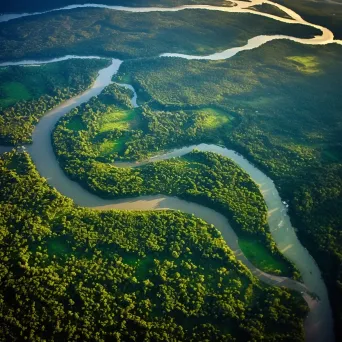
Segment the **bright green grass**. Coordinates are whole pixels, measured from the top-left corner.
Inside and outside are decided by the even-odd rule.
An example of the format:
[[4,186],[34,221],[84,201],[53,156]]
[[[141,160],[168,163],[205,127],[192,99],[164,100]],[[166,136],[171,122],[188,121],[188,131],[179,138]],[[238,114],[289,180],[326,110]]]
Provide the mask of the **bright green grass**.
[[244,254],[250,261],[254,266],[268,273],[279,274],[286,276],[291,276],[288,266],[286,262],[272,255],[270,251],[263,245],[255,240],[252,240],[243,238],[239,238],[239,245],[241,249]]
[[201,113],[206,114],[206,118],[202,121],[203,128],[209,130],[213,130],[223,126],[227,126],[227,125],[231,124],[234,119],[233,117],[226,112],[225,111],[210,107],[202,109],[200,109],[195,111],[196,113],[203,114]]
[[100,133],[111,131],[115,129],[122,130],[128,130],[133,128],[136,124],[137,114],[137,110],[133,109],[132,110],[118,111],[108,112],[110,113],[105,114],[102,120],[100,131]]
[[303,73],[309,74],[316,73],[320,71],[319,67],[319,63],[316,56],[292,56],[291,57],[287,57],[288,60],[293,61],[297,70]]
[[128,138],[126,137],[122,137],[114,141],[106,141],[98,145],[99,156],[103,157],[104,156],[110,155],[110,154],[122,152],[124,149],[125,143],[127,142]]
[[0,106],[4,108],[12,105],[20,101],[32,99],[32,96],[30,92],[24,84],[17,82],[8,82],[1,86],[1,93],[3,94],[0,99]]

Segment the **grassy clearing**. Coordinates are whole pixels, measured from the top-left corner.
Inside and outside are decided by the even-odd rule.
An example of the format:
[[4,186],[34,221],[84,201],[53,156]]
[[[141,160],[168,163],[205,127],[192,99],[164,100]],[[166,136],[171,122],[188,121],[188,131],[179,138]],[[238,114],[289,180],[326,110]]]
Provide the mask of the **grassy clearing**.
[[55,84],[65,83],[65,79],[60,75],[61,71],[60,66],[45,65],[38,67],[25,67],[19,66],[8,68],[3,68],[0,73],[0,107],[6,108],[12,106],[21,101],[24,101],[36,99],[45,94],[50,94]]
[[195,111],[196,113],[205,115],[205,119],[202,122],[203,128],[207,130],[214,130],[223,126],[232,126],[232,122],[234,119],[234,117],[230,115],[225,111],[215,108],[211,107],[207,107],[209,108],[206,108]]
[[113,76],[113,80],[119,83],[128,84],[132,84],[132,76],[129,74],[121,74],[123,75],[119,75],[121,76],[116,78],[116,75]]
[[123,151],[125,146],[125,144],[128,140],[128,137],[122,137],[114,141],[106,141],[98,145],[99,156],[102,157],[115,153],[118,153]]
[[269,273],[290,276],[289,272],[288,263],[282,260],[271,254],[271,252],[263,245],[257,241],[244,238],[239,238],[239,245],[241,249],[247,258],[251,261],[253,265],[262,270]]
[[297,70],[303,73],[310,74],[316,73],[320,71],[319,67],[319,63],[316,57],[314,56],[289,56],[291,57],[287,57],[287,59],[293,62]]
[[134,109],[131,110],[119,111],[110,112],[103,117],[101,125],[100,132],[101,133],[114,130],[114,129],[123,130],[127,130],[131,129],[135,127],[137,123],[137,117],[138,111]]
[[[108,132],[116,130],[125,131],[133,129],[138,125],[138,109],[133,109],[131,110],[119,110],[106,113],[101,120],[99,135]],[[119,153],[123,151],[126,143],[129,138],[125,135],[117,139],[113,140],[111,139],[105,140],[97,144],[97,149],[100,157],[108,156],[114,153]]]
[[17,102],[24,100],[28,100],[32,98],[32,95],[25,85],[18,82],[10,82],[3,84],[0,88],[0,92],[3,94],[0,99],[0,107],[4,107],[4,108],[12,105],[16,103]]

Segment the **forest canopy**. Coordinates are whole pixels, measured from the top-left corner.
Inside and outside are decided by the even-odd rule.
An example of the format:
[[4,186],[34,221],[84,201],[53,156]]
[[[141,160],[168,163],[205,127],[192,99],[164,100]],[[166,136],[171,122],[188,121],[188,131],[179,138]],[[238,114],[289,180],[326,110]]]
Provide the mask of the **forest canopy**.
[[76,59],[56,63],[37,66],[18,66],[0,67],[0,144],[13,145],[27,143],[31,143],[31,136],[35,125],[44,114],[61,103],[79,94],[89,88],[100,70],[110,63],[107,59],[100,60],[94,59],[84,60]]
[[317,262],[327,283],[336,321],[338,336],[342,336],[340,328],[342,293],[342,229],[342,132],[340,91],[342,84],[341,72],[342,66],[341,57],[342,47],[337,45],[317,46],[303,46],[292,42],[276,41],[254,50],[241,53],[226,61],[191,61],[173,58],[165,58],[124,62],[115,80],[133,83],[143,105],[145,100],[152,109],[174,108],[183,109],[198,105],[220,105],[227,113],[233,113],[237,117],[236,124],[228,132],[217,131],[217,143],[224,141],[224,145],[241,153],[269,175],[274,180],[282,198],[289,203],[290,216],[302,242],[309,250]]
[[307,306],[299,294],[292,293],[285,289],[261,285],[242,264],[237,261],[217,230],[203,221],[175,211],[139,212],[122,212],[116,211],[98,212],[74,206],[72,202],[47,185],[46,181],[40,177],[28,155],[24,153],[12,152],[0,157],[0,185],[2,190],[0,200],[0,292],[1,304],[0,309],[1,339],[8,341],[23,339],[34,341],[45,339],[92,341],[175,340],[181,341],[230,340],[301,341],[303,337],[303,319],[307,313]]

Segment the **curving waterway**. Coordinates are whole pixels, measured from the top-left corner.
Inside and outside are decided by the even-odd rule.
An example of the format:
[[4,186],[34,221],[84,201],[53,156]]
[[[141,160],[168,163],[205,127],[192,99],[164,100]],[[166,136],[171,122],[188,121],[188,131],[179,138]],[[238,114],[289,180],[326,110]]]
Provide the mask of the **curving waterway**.
[[[210,151],[230,158],[246,171],[259,186],[268,208],[268,221],[272,235],[280,251],[297,266],[302,276],[303,284],[284,277],[275,276],[262,272],[252,265],[239,248],[237,236],[225,217],[211,209],[173,197],[160,195],[118,200],[108,200],[102,199],[84,189],[77,183],[69,179],[61,169],[52,148],[51,139],[51,134],[58,120],[72,109],[83,103],[88,102],[90,98],[99,94],[111,81],[112,77],[118,70],[122,62],[114,58],[110,66],[100,71],[98,76],[92,87],[82,94],[69,100],[47,113],[37,125],[33,134],[33,143],[27,148],[40,174],[47,179],[48,183],[64,195],[73,199],[76,204],[82,206],[100,210],[116,209],[125,210],[153,210],[168,209],[179,210],[196,216],[217,227],[221,232],[223,237],[238,259],[250,269],[253,274],[263,281],[271,285],[284,286],[302,292],[310,307],[310,312],[305,322],[306,340],[311,341],[333,341],[333,321],[327,291],[319,270],[314,260],[298,240],[287,213],[286,207],[280,197],[272,180],[255,167],[240,155],[233,151],[220,146],[203,144],[186,147],[152,158],[148,162],[153,162],[181,156],[190,152],[195,148],[201,151]],[[136,107],[137,94],[131,85],[122,85],[134,91],[132,105]],[[312,292],[318,295],[321,300],[314,300],[307,293]],[[139,163],[131,163],[121,166],[139,166]]]
[[[305,322],[306,341],[328,341],[334,341],[332,315],[326,287],[322,279],[321,274],[315,262],[306,249],[301,245],[292,226],[286,209],[272,180],[236,152],[219,146],[204,144],[184,147],[150,159],[144,163],[157,161],[182,156],[190,152],[195,148],[201,151],[209,151],[230,158],[249,174],[258,185],[268,207],[268,221],[272,235],[280,251],[297,266],[302,276],[303,284],[287,278],[270,275],[255,268],[243,254],[238,245],[238,238],[225,217],[211,209],[173,197],[159,195],[120,200],[104,200],[88,192],[78,184],[69,179],[62,171],[53,151],[51,143],[51,133],[58,120],[72,109],[83,103],[88,102],[90,98],[99,94],[111,81],[112,77],[118,70],[122,62],[114,58],[110,66],[100,71],[95,82],[91,88],[82,94],[67,101],[46,114],[37,125],[33,135],[33,144],[27,148],[40,174],[47,179],[48,183],[64,195],[73,199],[76,204],[98,210],[118,209],[123,210],[151,210],[170,209],[179,210],[196,216],[216,226],[221,232],[223,237],[238,259],[250,269],[253,274],[266,283],[278,286],[284,286],[302,292],[311,310]],[[172,8],[152,7],[136,8],[90,4],[82,5],[74,5],[46,12],[4,15],[0,17],[0,22],[57,11],[86,7],[94,7],[133,12],[174,11],[189,9],[201,9],[240,13],[251,13],[291,24],[301,24],[319,29],[323,34],[310,39],[303,39],[281,35],[265,36],[258,36],[250,39],[245,46],[233,48],[207,56],[196,56],[164,53],[160,56],[179,57],[190,59],[207,59],[214,60],[230,58],[239,52],[256,48],[272,40],[279,39],[287,39],[304,44],[320,45],[341,42],[334,39],[333,33],[329,29],[307,22],[293,11],[281,5],[266,0],[251,0],[250,2],[242,1],[231,1],[234,6],[230,7],[223,7],[204,5],[191,5]],[[18,62],[8,62],[0,64],[0,66],[19,65],[37,65],[76,58],[101,58],[96,56],[66,56],[49,60],[30,60]],[[287,18],[261,12],[257,12],[249,7],[260,5],[264,3],[272,5],[286,13]],[[127,84],[121,85],[133,91],[132,106],[137,107],[137,95],[132,86]],[[123,167],[137,167],[143,163],[128,163]],[[314,300],[307,292],[312,292],[319,296],[319,300]],[[0,153],[9,149],[5,147],[0,147]]]
[[[300,38],[283,35],[262,35],[249,39],[245,46],[231,48],[209,55],[204,56],[180,54],[176,53],[164,53],[159,56],[164,57],[177,57],[189,59],[194,59],[217,60],[230,58],[239,52],[254,49],[270,41],[284,39],[293,41],[301,44],[318,45],[324,45],[332,43],[342,44],[342,40],[335,40],[332,31],[322,26],[311,23],[305,20],[294,11],[280,4],[267,0],[256,0],[244,1],[230,0],[231,6],[194,5],[187,5],[175,7],[135,7],[113,6],[97,4],[88,4],[72,5],[47,11],[41,12],[14,14],[5,14],[0,16],[0,23],[31,16],[35,16],[53,12],[71,10],[79,8],[100,8],[137,13],[162,12],[175,12],[185,10],[205,10],[218,11],[230,13],[247,13],[261,16],[281,22],[291,24],[299,24],[311,27],[320,30],[322,34],[311,38]],[[284,13],[287,17],[256,11],[257,6],[264,4],[273,6]],[[7,65],[13,65],[21,62],[9,63]]]

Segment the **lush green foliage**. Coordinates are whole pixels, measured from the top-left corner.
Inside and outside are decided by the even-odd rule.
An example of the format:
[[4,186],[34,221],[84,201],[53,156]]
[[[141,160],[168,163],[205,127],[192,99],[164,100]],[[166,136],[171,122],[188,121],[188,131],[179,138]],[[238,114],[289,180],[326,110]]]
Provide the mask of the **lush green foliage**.
[[119,341],[152,340],[156,341],[175,340],[179,341],[232,340],[299,341],[303,339],[303,319],[307,312],[306,305],[298,294],[293,294],[284,289],[261,286],[245,267],[238,262],[215,228],[198,219],[177,212],[167,211],[142,213],[110,211],[100,212],[74,207],[72,202],[51,188],[39,176],[27,154],[21,153],[12,153],[0,157],[0,185],[2,190],[0,200],[0,300],[0,339],[8,341],[28,339],[32,341],[50,340]]
[[[141,109],[130,109],[126,94],[117,92],[112,103],[111,91],[99,102],[97,98],[61,123],[55,134],[55,147],[67,172],[93,191],[106,196],[124,196],[161,192],[178,195],[213,207],[228,217],[240,235],[246,250],[251,246],[250,238],[256,235],[258,253],[248,255],[256,264],[262,260],[271,263],[277,257],[280,265],[284,265],[280,255],[268,253],[273,246],[265,226],[264,208],[258,191],[225,160],[209,154],[194,153],[186,158],[147,166],[137,169],[119,169],[104,163],[116,159],[139,159],[154,151],[200,141],[214,142],[232,146],[254,161],[275,179],[283,198],[289,201],[291,217],[302,239],[319,264],[328,283],[337,325],[341,323],[342,279],[342,174],[341,109],[340,47],[305,47],[278,41],[227,61],[212,62],[186,61],[173,59],[143,60],[125,63],[119,78],[132,83],[139,91],[140,100],[150,102]],[[304,309],[295,309],[293,298],[277,289],[261,289],[228,255],[232,256],[212,228],[197,220],[175,213],[122,214],[114,213],[99,214],[77,208],[42,183],[26,156],[5,157],[0,175],[2,194],[0,268],[2,289],[0,322],[5,340],[32,336],[45,338],[54,330],[56,339],[120,338],[111,334],[115,329],[124,340],[133,329],[139,338],[161,339],[165,332],[176,339],[228,339],[228,335],[245,339],[260,339],[265,334],[270,340],[299,339],[302,333],[293,313],[303,317]],[[24,57],[46,57],[72,53],[127,57],[155,56],[162,52],[205,54],[242,44],[256,34],[277,33],[308,36],[314,32],[297,25],[284,25],[253,16],[196,11],[171,14],[134,15],[110,11],[85,9],[23,19],[19,28],[16,21],[0,25],[0,59],[20,59]],[[27,86],[27,77],[10,69],[20,80],[9,77],[0,90],[1,106],[6,107],[0,117],[1,143],[28,142],[34,123],[51,107],[82,90],[92,79],[87,74],[73,90],[69,84],[50,90]],[[340,6],[290,1],[290,5],[307,19],[331,28],[341,38]],[[193,247],[189,252],[211,260],[203,269],[191,255],[189,263],[196,266],[196,271],[184,272],[183,256],[175,246],[194,241],[194,236],[204,242]],[[57,7],[68,3],[62,0],[42,5]],[[26,2],[29,10],[43,4]],[[179,284],[184,285],[186,293],[179,296]],[[177,1],[165,0],[161,5],[174,5]],[[222,273],[220,268],[225,261],[228,274]],[[221,292],[220,284],[229,286],[228,292]],[[200,303],[212,302],[216,301],[212,308]],[[236,185],[230,178],[229,174],[238,177]],[[209,283],[203,292],[198,284]],[[144,1],[137,0],[132,5],[143,5]],[[145,301],[146,294],[151,295],[150,303]],[[13,5],[22,8],[20,0]],[[115,104],[122,99],[119,110]],[[240,195],[248,205],[242,205]],[[47,79],[39,84],[46,86]]]
[[0,144],[12,144],[27,143],[31,141],[31,137],[34,126],[45,113],[59,104],[87,89],[96,78],[98,70],[106,66],[109,62],[105,60],[70,60],[67,61],[33,67],[25,66],[13,66],[0,68]]
[[[262,255],[253,259],[256,265],[267,271],[297,276],[278,251],[268,230],[266,207],[257,186],[251,180],[248,175],[227,159],[210,154],[196,153],[194,152],[185,158],[151,164],[132,169],[120,168],[102,162],[112,162],[122,159],[140,159],[153,152],[170,147],[182,146],[210,138],[213,141],[218,131],[225,129],[225,125],[216,129],[217,121],[222,122],[222,111],[215,122],[212,117],[219,111],[214,111],[207,115],[205,110],[172,112],[151,111],[149,108],[137,109],[132,121],[125,121],[128,105],[124,99],[130,92],[113,84],[96,98],[65,116],[58,124],[53,135],[53,144],[61,165],[71,178],[80,182],[93,192],[107,198],[137,196],[145,194],[166,194],[173,195],[206,205],[224,214],[231,222],[241,237],[255,238],[256,249],[262,249],[261,245],[266,245],[265,251],[269,259],[276,262],[266,263]],[[136,130],[119,129],[126,126],[138,125]],[[117,98],[121,100],[114,104]],[[114,120],[108,123],[109,118]]]
[[112,83],[98,97],[94,97],[87,103],[75,109],[61,119],[54,136],[59,136],[58,144],[63,145],[63,150],[69,152],[69,146],[73,146],[79,158],[83,159],[87,157],[106,162],[111,162],[119,160],[129,160],[146,158],[149,154],[154,154],[158,151],[199,142],[212,142],[216,140],[218,130],[228,132],[235,123],[235,117],[228,112],[214,107],[208,107],[198,108],[191,106],[187,110],[161,111],[157,110],[153,111],[146,105],[141,108],[132,109],[130,100],[132,96],[131,91]]
[[176,12],[133,13],[103,9],[90,9],[84,8],[71,11],[61,11],[21,19],[20,30],[15,20],[0,25],[0,60],[10,60],[36,57],[61,56],[69,54],[88,55],[97,55],[122,58],[157,56],[161,53],[170,52],[197,54],[201,55],[211,53],[246,44],[247,40],[257,35],[266,34],[285,34],[302,37],[311,37],[319,32],[315,29],[296,24],[290,25],[251,14],[228,13],[202,10],[187,10]]
[[138,91],[151,107],[161,108],[168,105],[186,107],[192,104],[219,104],[237,116],[237,124],[226,134],[216,136],[219,142],[224,140],[226,146],[231,146],[256,163],[274,179],[283,199],[290,203],[290,215],[303,243],[310,251],[317,261],[328,284],[337,323],[341,320],[342,283],[342,143],[341,139],[342,133],[340,90],[342,85],[341,71],[342,67],[341,57],[342,47],[337,46],[312,47],[299,45],[289,42],[274,42],[251,52],[242,53],[227,61],[189,61],[169,58],[124,63],[118,78],[130,78]]

